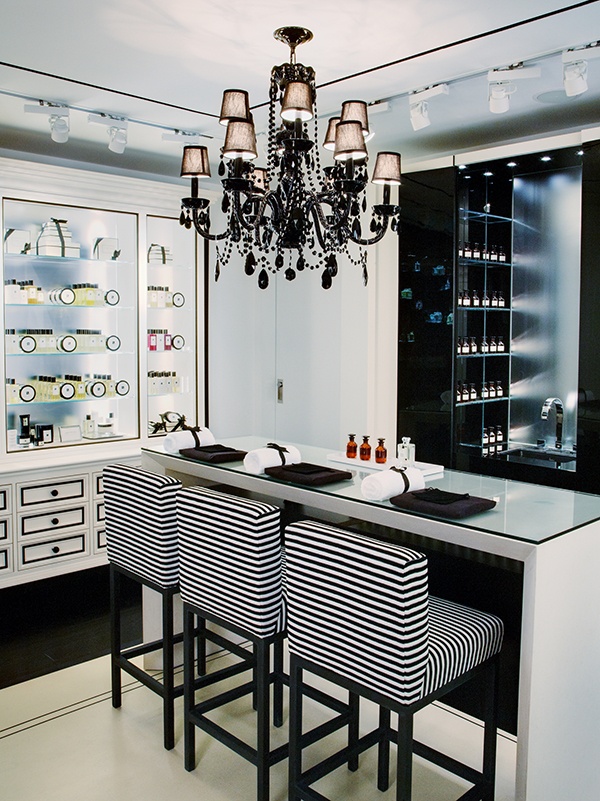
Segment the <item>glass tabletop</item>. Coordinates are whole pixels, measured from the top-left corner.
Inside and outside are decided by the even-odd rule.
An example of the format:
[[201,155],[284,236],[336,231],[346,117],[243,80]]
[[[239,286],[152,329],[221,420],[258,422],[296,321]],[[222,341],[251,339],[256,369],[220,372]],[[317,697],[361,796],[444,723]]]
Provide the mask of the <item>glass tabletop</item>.
[[[446,491],[496,500],[494,509],[458,520],[444,517],[443,509],[430,519],[442,520],[467,528],[536,544],[540,543],[600,519],[600,496],[551,487],[445,469],[441,473],[425,475],[426,487],[435,487]],[[351,472],[351,479],[321,486],[301,486],[308,493],[325,494],[372,507],[380,507],[399,513],[424,517],[430,516],[394,507],[389,500],[375,501],[364,499],[361,490],[361,482],[374,471],[364,467],[357,461],[356,466],[334,460],[331,450],[305,445],[295,445],[299,450],[303,461]],[[217,440],[220,444],[246,451],[265,447],[270,440],[261,437],[246,436]],[[221,464],[204,464],[224,473],[240,473],[249,475],[241,461]],[[161,444],[142,449],[147,452],[171,456],[183,462],[199,465],[198,461],[176,454],[166,453]],[[254,477],[261,481],[278,484],[293,483],[262,474]],[[294,443],[278,441],[278,445],[285,447]],[[228,483],[224,474],[223,482]]]

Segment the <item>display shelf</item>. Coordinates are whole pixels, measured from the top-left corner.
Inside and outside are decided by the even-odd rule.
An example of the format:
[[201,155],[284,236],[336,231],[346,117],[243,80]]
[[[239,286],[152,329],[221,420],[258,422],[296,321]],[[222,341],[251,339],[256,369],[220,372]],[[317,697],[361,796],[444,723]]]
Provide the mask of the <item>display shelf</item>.
[[[139,437],[138,390],[138,292],[137,243],[138,215],[134,213],[4,199],[4,228],[27,231],[32,247],[46,250],[70,248],[77,252],[67,255],[3,253],[4,277],[5,375],[6,379],[5,424],[7,453],[43,445],[44,449],[84,443],[85,425],[100,425],[118,412],[120,419],[119,438],[132,439]],[[93,258],[101,241],[120,254],[118,259]],[[88,380],[94,382],[94,392],[83,393],[77,385]],[[14,398],[23,386],[33,398]],[[85,437],[85,443],[91,447],[99,437]]]

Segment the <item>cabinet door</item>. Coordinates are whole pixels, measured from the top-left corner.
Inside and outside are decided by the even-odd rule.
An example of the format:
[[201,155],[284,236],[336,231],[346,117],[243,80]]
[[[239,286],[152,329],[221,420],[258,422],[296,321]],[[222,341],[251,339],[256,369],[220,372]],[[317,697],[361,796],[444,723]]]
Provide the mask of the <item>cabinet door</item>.
[[29,448],[91,443],[117,438],[139,437],[137,371],[138,314],[137,303],[137,215],[130,213],[11,200],[4,200],[4,306],[5,310],[6,444],[8,452]]
[[199,422],[197,418],[197,357],[196,350],[197,332],[196,237],[180,225],[178,219],[154,216],[147,216],[147,240],[146,337],[147,423],[149,436],[160,436],[173,429],[183,417],[192,426]]

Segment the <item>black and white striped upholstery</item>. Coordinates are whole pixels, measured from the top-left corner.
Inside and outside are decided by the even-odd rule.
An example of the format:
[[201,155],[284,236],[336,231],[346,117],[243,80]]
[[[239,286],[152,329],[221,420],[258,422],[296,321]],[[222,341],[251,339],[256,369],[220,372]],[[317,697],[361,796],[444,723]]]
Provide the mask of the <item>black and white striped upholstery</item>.
[[503,625],[497,617],[428,595],[427,561],[425,556],[408,548],[314,522],[302,522],[290,525],[286,531],[286,591],[288,598],[288,638],[290,651],[404,704],[415,702],[496,654],[502,645]]
[[194,487],[180,491],[178,502],[179,547],[180,563],[180,593],[183,601],[261,637],[268,637],[282,631],[285,627],[281,572],[282,552],[279,509],[269,504],[198,487]]
[[131,466],[119,464],[110,464],[103,471],[107,552],[109,561],[163,587],[176,586],[179,577],[178,558],[176,498],[182,483],[174,478],[153,473]]

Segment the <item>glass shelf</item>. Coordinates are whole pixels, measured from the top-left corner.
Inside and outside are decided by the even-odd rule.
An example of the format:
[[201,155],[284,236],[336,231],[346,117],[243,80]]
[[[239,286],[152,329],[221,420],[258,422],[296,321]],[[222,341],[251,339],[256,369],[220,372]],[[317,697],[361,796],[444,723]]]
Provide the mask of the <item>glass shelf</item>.
[[92,259],[76,256],[56,256],[31,254],[26,254],[4,253],[5,266],[14,261],[20,268],[27,265],[46,266],[54,268],[60,265],[69,266],[80,264],[88,267],[92,266],[114,266],[131,268],[134,264],[132,262],[120,260],[106,260]]
[[497,403],[510,400],[506,395],[499,398],[479,399],[467,401],[457,401],[456,406],[461,408],[469,406],[489,404],[493,403]]
[[456,309],[457,311],[474,312],[510,312],[512,308],[508,307],[474,306],[457,305]]
[[504,352],[502,353],[486,353],[464,354],[457,354],[457,358],[471,359],[476,358],[510,357],[510,353]]

